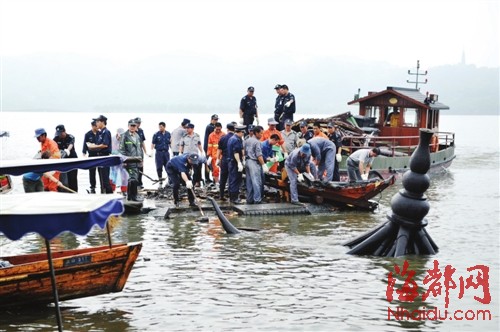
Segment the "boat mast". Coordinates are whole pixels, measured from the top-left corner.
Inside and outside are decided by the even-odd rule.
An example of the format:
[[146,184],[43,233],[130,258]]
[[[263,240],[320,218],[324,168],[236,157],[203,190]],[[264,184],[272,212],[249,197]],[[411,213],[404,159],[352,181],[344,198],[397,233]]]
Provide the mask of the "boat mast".
[[421,76],[425,76],[427,75],[427,71],[423,72],[425,73],[420,73],[419,71],[420,67],[419,60],[417,60],[417,68],[416,73],[412,73],[409,69],[407,74],[412,75],[416,75],[416,80],[414,81],[407,80],[407,83],[415,83],[415,89],[418,90],[419,90],[418,86],[419,82],[421,84],[427,84],[427,79],[424,80],[426,81],[419,81],[419,75]]

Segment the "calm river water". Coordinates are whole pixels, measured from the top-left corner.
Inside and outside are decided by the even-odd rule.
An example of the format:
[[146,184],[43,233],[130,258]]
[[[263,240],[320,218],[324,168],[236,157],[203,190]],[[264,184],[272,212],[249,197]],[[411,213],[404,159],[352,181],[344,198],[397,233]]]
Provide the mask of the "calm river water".
[[[350,256],[342,244],[385,220],[390,207],[390,198],[402,187],[400,182],[380,197],[380,208],[373,213],[359,212],[338,212],[312,216],[260,217],[232,218],[233,224],[261,228],[260,232],[233,236],[225,234],[214,216],[207,225],[182,218],[166,220],[148,215],[125,217],[113,234],[115,242],[143,242],[143,248],[123,292],[64,302],[62,314],[65,330],[72,331],[261,331],[432,330],[499,331],[499,213],[499,118],[494,116],[442,116],[440,130],[456,132],[457,157],[448,172],[433,178],[427,195],[431,205],[427,230],[439,247],[439,254],[428,257],[408,257],[396,259]],[[1,159],[31,158],[39,147],[32,134],[37,127],[45,127],[49,133],[60,123],[65,124],[67,131],[77,136],[77,147],[81,146],[84,133],[90,128],[90,118],[99,114],[68,114],[2,113],[2,130],[10,131],[11,137],[2,141]],[[439,281],[442,286],[441,291],[423,301],[421,295],[412,302],[399,301],[397,292],[393,303],[388,303],[386,295],[389,271],[395,273],[395,265],[402,267],[407,258],[420,294],[429,288],[426,277],[436,261],[443,276]],[[42,310],[19,312],[5,312],[0,315],[0,331],[48,331],[57,328],[53,307]],[[445,265],[455,268],[452,279],[456,284],[456,289],[449,289],[449,313],[458,313],[443,320],[432,320],[432,315],[420,320],[397,320],[394,316],[388,317],[389,308],[393,310],[438,309],[443,318],[445,307],[445,286],[454,284],[444,282]],[[483,298],[484,288],[465,287],[460,297],[460,277],[466,278],[477,273],[466,269],[482,264],[489,268],[488,284],[492,302],[483,305],[474,298]],[[0,255],[6,255],[44,250],[43,243],[37,235],[30,235],[14,243],[0,236]],[[104,231],[95,228],[87,238],[64,233],[57,244],[65,248],[82,247],[107,243]],[[171,132],[185,116],[177,115],[143,114],[143,126],[149,143],[159,121],[166,121]],[[113,133],[121,122],[123,128],[132,114],[109,114],[109,127]],[[194,130],[202,134],[210,115],[187,115],[197,125]],[[87,171],[80,171],[80,193],[88,186]],[[147,159],[144,171],[156,178],[153,159]],[[492,320],[483,317],[480,310],[489,310]],[[395,289],[401,289],[405,278],[400,276]],[[224,124],[232,120],[229,115],[220,115]]]

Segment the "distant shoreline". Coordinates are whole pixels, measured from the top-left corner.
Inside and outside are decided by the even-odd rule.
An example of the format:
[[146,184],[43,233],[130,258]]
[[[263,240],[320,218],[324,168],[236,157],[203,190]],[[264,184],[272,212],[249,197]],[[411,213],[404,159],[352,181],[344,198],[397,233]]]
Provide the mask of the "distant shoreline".
[[[22,110],[3,110],[0,112],[23,113],[41,112],[58,113],[127,113],[135,114],[142,113],[179,113],[179,112],[191,114],[214,114],[212,113],[228,114],[233,113],[233,110],[225,111],[206,110],[202,111],[196,110],[173,110],[175,111],[167,110],[149,110],[145,111],[142,109],[135,109],[115,110],[111,109],[107,110],[70,110],[48,109],[24,109]],[[440,114],[450,116],[491,116],[500,115],[500,110],[482,113],[456,113],[444,111]],[[303,114],[303,117],[307,117],[308,114],[319,114],[327,116],[331,116],[343,112],[307,111],[297,115]],[[350,111],[354,114],[352,110]]]

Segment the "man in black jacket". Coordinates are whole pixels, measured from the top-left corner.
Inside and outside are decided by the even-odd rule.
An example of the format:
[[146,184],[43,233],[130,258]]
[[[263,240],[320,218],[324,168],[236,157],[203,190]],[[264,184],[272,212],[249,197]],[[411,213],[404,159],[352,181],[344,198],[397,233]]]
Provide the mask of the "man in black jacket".
[[[98,129],[97,128],[96,121],[93,120],[91,123],[91,130],[86,133],[84,137],[83,148],[82,152],[84,157],[88,155],[88,157],[95,157],[97,154],[97,152],[89,149],[88,145],[92,144],[96,144],[97,138],[97,133]],[[89,171],[90,191],[91,194],[95,194],[96,182],[96,168],[90,168]]]

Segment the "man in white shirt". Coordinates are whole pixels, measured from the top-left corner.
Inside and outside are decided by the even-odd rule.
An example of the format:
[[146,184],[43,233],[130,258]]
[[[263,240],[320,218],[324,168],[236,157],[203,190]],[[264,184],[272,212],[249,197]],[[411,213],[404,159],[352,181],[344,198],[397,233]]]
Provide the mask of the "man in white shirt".
[[362,149],[358,150],[351,154],[347,160],[347,169],[349,177],[350,182],[364,181],[368,180],[368,175],[375,156],[380,155],[380,149],[376,147],[372,149]]
[[186,135],[186,126],[190,123],[190,119],[183,119],[181,125],[172,131],[171,140],[171,148],[173,155],[174,156],[180,155],[179,154],[179,144],[181,141],[184,135]]

